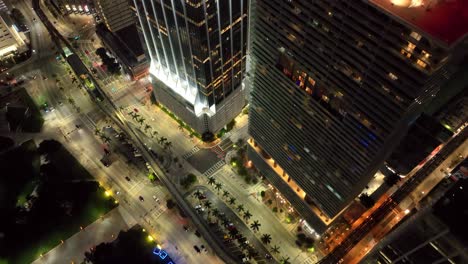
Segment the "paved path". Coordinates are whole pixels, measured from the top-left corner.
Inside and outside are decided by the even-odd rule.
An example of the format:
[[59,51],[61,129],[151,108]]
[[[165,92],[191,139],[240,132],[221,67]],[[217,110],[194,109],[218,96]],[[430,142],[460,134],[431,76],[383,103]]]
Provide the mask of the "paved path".
[[104,216],[103,219],[99,219],[90,225],[86,227],[81,231],[70,238],[60,245],[50,251],[42,257],[33,262],[33,264],[58,263],[81,263],[84,258],[84,253],[92,247],[103,242],[109,242],[115,239],[120,230],[126,230],[130,228],[127,222],[128,215],[120,209],[120,205]]

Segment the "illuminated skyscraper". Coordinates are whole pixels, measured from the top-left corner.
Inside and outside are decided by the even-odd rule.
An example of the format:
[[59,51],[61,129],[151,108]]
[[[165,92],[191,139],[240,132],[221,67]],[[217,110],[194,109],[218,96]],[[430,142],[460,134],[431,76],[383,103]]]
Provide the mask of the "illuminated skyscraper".
[[451,1],[341,0],[256,0],[253,42],[251,53],[254,71],[250,108],[249,129],[252,139],[248,153],[255,166],[286,197],[302,216],[318,233],[322,233],[333,220],[364,188],[405,134],[409,125],[416,119],[447,80],[458,68],[467,53],[468,2],[460,0]]
[[241,110],[245,103],[242,81],[245,73],[247,41],[248,33],[248,0],[195,0],[179,1],[157,0],[134,0],[135,7],[151,61],[150,73],[153,77],[154,89],[156,100],[201,134],[205,132],[215,132],[219,130],[235,117]]

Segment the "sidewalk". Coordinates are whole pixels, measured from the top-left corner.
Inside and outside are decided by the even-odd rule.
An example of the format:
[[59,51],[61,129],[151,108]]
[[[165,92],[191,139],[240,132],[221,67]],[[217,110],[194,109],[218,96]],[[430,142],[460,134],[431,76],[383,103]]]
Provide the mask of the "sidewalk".
[[104,219],[99,219],[90,225],[86,227],[80,232],[71,237],[63,243],[45,254],[40,258],[34,261],[33,264],[52,263],[81,263],[84,258],[84,253],[92,247],[104,242],[109,242],[115,239],[120,231],[129,229],[130,227],[125,219],[126,217],[122,211],[121,206],[119,206],[111,211],[102,218]]

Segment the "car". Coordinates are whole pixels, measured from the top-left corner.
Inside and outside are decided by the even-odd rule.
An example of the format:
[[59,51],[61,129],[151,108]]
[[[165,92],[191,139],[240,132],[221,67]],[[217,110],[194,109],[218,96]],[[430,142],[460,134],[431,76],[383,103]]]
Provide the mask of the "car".
[[201,237],[201,235],[197,229],[195,232],[195,234],[197,237]]
[[202,194],[201,193],[198,197],[199,200],[202,200],[207,199],[206,195]]
[[194,208],[198,211],[202,211],[203,213],[204,209],[201,205],[196,205]]
[[189,231],[189,227],[185,225],[183,226],[184,230],[188,232]]
[[128,181],[130,181],[130,178],[127,176],[124,178]]
[[201,252],[200,248],[196,245],[193,246],[195,247],[193,247],[197,253],[201,253]]
[[144,198],[141,196],[139,196],[139,200],[142,201],[144,201]]

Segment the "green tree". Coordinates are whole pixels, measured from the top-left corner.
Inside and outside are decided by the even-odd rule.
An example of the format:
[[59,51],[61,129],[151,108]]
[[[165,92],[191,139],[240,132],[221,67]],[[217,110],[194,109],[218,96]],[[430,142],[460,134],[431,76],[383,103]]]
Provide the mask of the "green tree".
[[258,220],[255,220],[250,226],[253,231],[255,232],[259,231],[259,229],[261,225]]
[[216,183],[215,185],[215,189],[217,190],[218,196],[219,194],[220,189],[221,191],[222,185],[221,183]]
[[176,206],[175,202],[171,199],[169,199],[166,201],[166,205],[168,209],[172,209]]
[[212,205],[211,201],[207,200],[204,202],[204,205],[210,212]]
[[244,211],[243,215],[243,219],[248,222],[249,220],[252,216],[252,215],[249,210],[245,210],[247,211]]
[[278,254],[279,252],[280,247],[276,245],[275,245],[271,247],[271,252],[275,254]]
[[289,262],[290,257],[283,256],[282,258],[281,256],[280,263],[283,264],[291,264],[290,260]]
[[268,244],[271,243],[271,235],[269,234],[263,234],[261,238],[261,240],[264,244]]
[[223,197],[227,197],[231,194],[226,190],[224,190],[223,193],[222,197],[223,195]]
[[164,143],[164,149],[169,150],[172,148],[172,142],[168,141]]
[[202,193],[198,188],[193,194],[194,197],[198,199],[199,199],[200,195],[201,196]]
[[151,126],[147,124],[145,124],[145,125],[144,131],[147,132],[150,128],[151,130]]
[[212,185],[216,184],[216,181],[214,177],[210,176],[208,179],[208,184]]
[[237,210],[239,213],[244,211],[244,206],[241,204],[239,204],[236,209],[237,209]]
[[236,201],[236,198],[232,197],[230,197],[229,202],[230,205],[234,205]]

